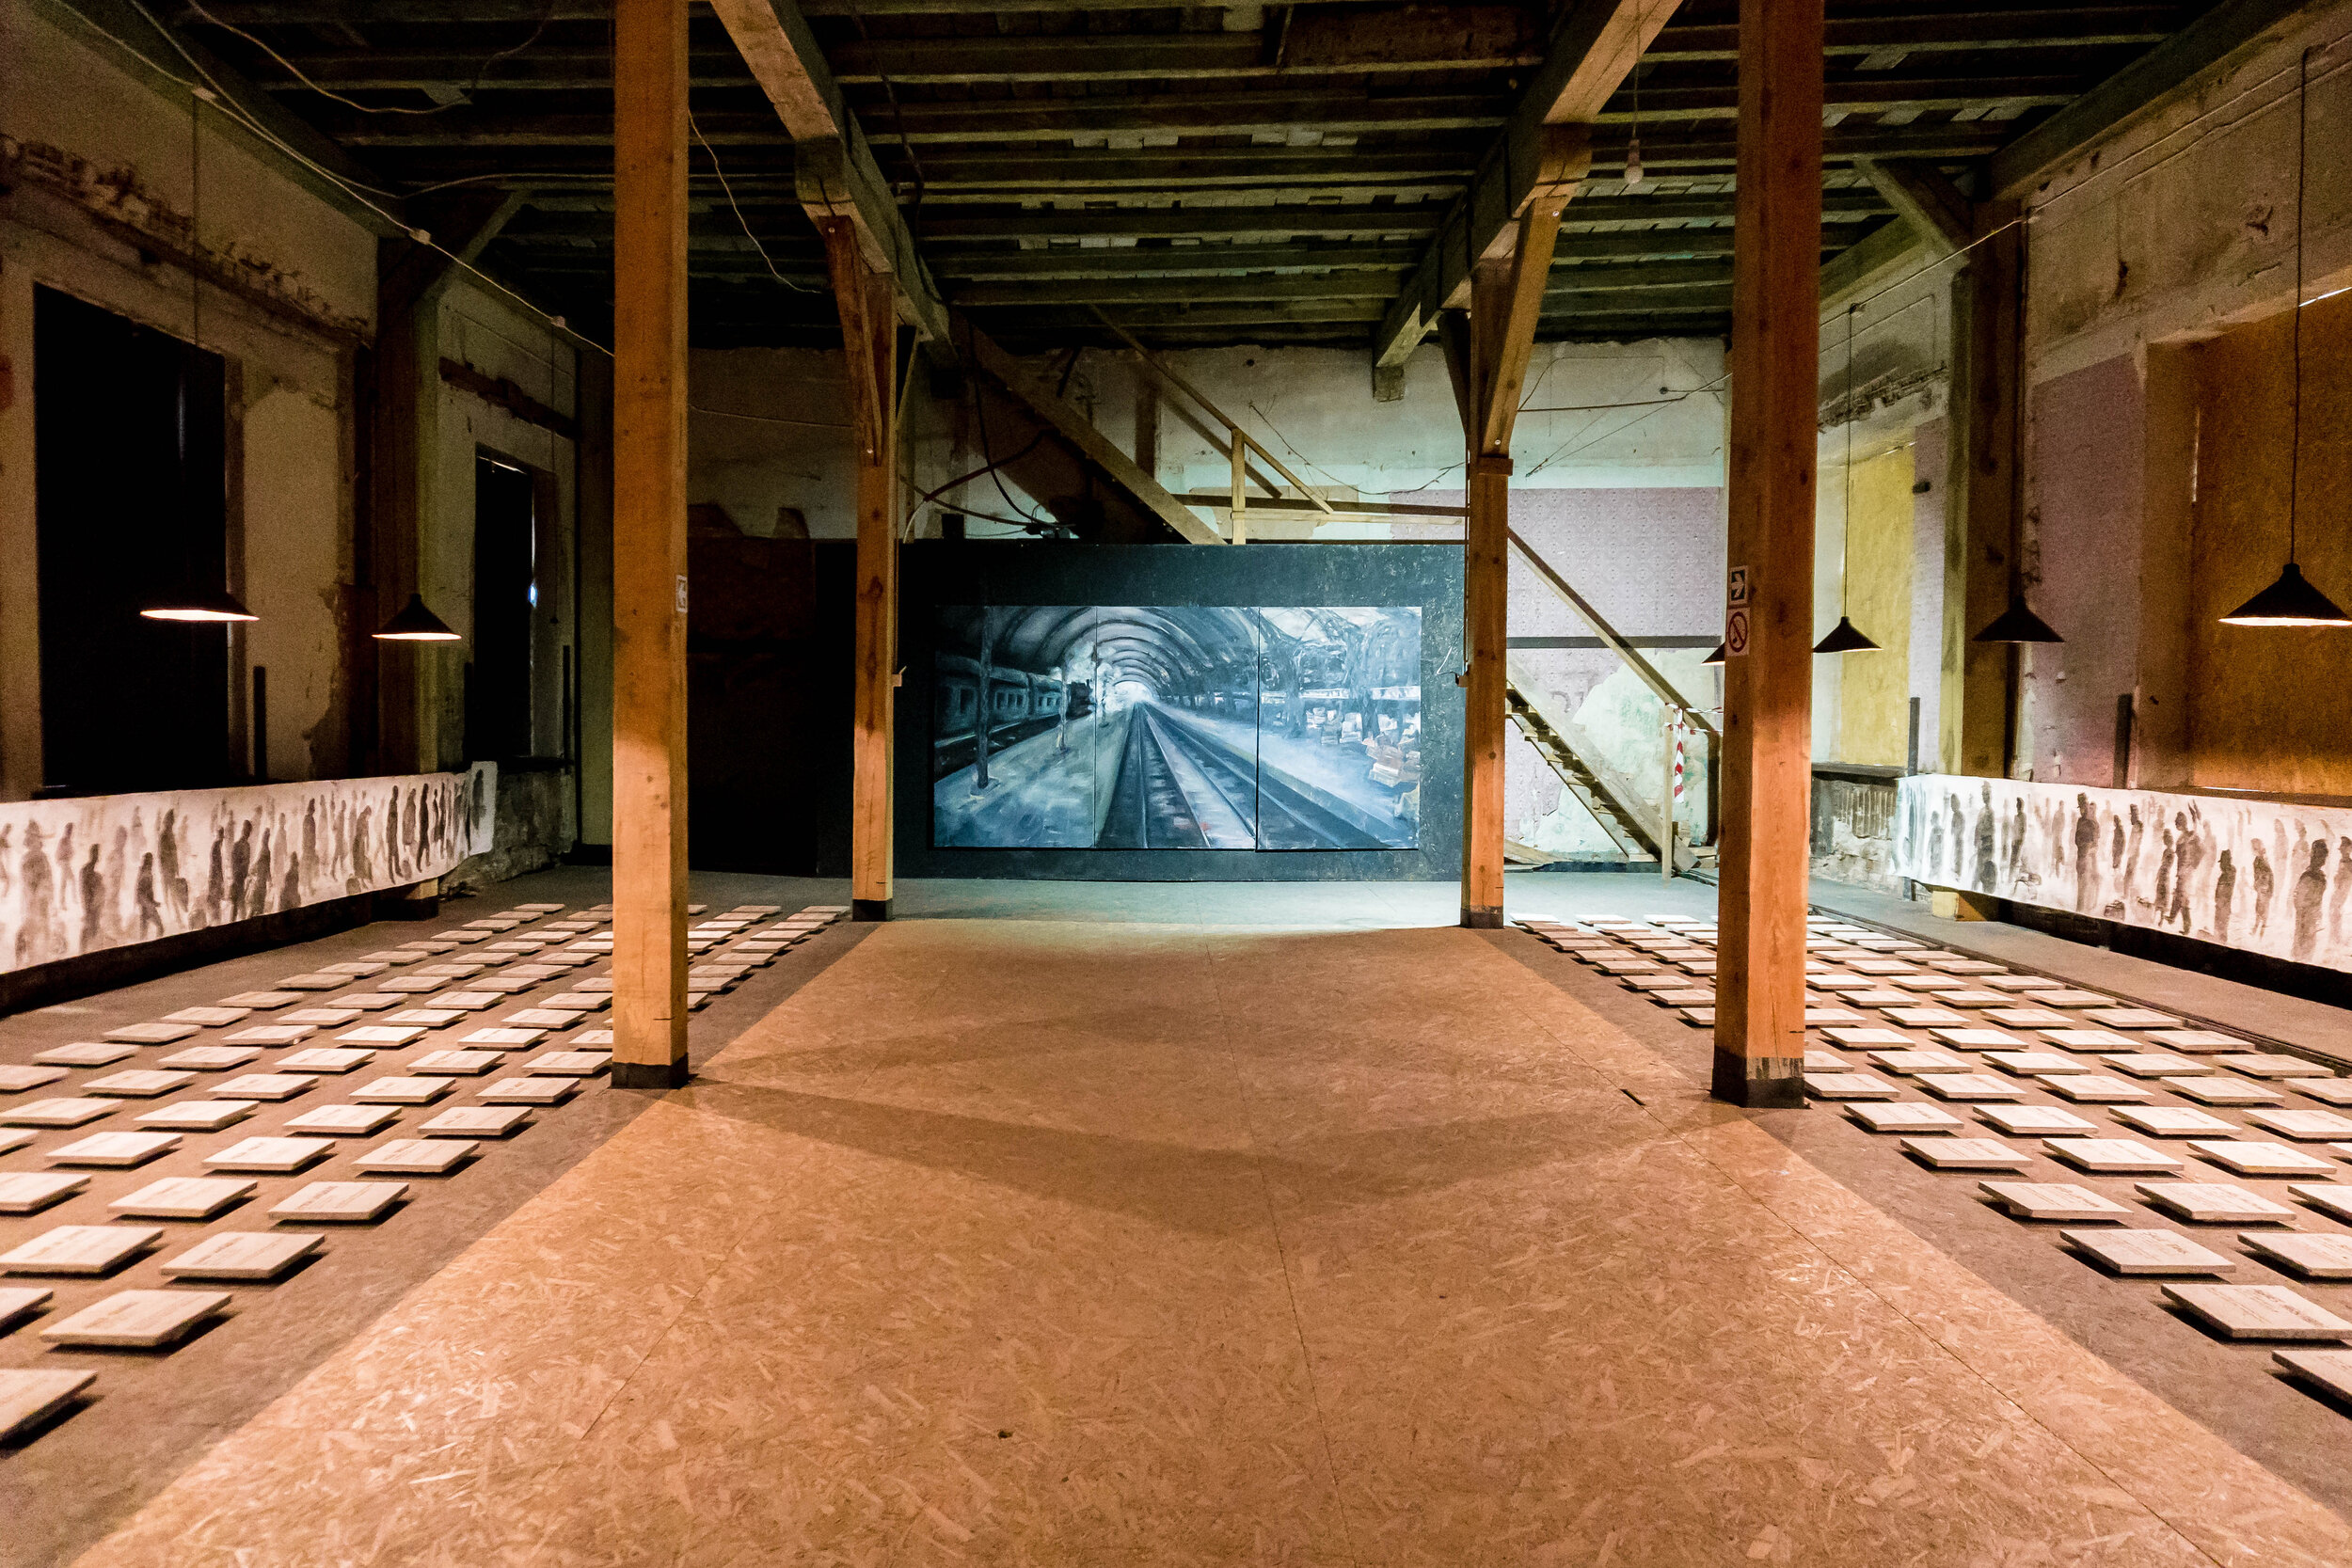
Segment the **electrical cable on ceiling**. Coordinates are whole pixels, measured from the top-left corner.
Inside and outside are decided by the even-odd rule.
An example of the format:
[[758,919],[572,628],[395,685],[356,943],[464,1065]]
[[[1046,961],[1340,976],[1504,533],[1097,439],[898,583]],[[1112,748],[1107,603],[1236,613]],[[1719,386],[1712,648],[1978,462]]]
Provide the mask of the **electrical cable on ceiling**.
[[814,287],[799,284],[785,277],[778,269],[764,245],[754,231],[736,198],[718,157],[704,135],[690,109],[686,119],[695,139],[710,161],[723,191],[741,228],[774,280],[795,293],[812,293],[823,292]]
[[[215,106],[254,136],[322,180],[345,192],[353,200],[416,242],[438,253],[487,288],[534,313],[557,320],[537,303],[481,269],[398,214],[371,199],[362,192],[372,192],[397,200],[400,193],[362,184],[323,166],[276,135],[236,102],[140,0],[132,0],[135,8],[182,56],[201,80],[181,76],[119,37],[92,24],[92,29],[159,75],[192,93],[210,91]],[[612,357],[612,350],[565,325],[564,330],[575,341]]]
[[[188,9],[199,19],[253,45],[291,73],[304,87],[361,113],[421,116],[436,115],[469,103],[465,97],[424,108],[369,104],[355,100],[317,83],[284,55],[257,35],[211,14],[198,0],[185,0]],[[466,89],[469,93],[481,87],[490,67],[533,45],[555,17],[555,0],[550,0],[532,33],[523,41],[486,58],[478,69]]]

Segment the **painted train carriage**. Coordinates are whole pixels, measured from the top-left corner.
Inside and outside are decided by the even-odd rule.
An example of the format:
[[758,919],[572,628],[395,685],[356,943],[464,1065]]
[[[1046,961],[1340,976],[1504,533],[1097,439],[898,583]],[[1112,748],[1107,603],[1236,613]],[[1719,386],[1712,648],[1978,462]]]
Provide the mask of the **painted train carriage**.
[[[1000,750],[1058,723],[1071,700],[1069,685],[1055,677],[1000,665],[989,669],[986,681],[991,750]],[[936,768],[943,773],[969,764],[977,753],[976,717],[981,705],[981,665],[976,657],[942,652],[935,664],[932,732]]]

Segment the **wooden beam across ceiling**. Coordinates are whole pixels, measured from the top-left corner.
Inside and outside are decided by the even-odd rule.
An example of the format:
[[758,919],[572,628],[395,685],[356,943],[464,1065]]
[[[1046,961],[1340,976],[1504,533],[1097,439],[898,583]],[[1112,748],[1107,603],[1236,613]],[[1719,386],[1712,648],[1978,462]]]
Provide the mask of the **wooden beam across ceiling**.
[[899,309],[934,347],[933,353],[951,355],[945,307],[858,124],[847,107],[814,34],[793,0],[713,0],[716,11],[792,139],[797,190],[811,221],[844,220],[853,227],[860,253],[869,270],[894,278]]
[[2009,199],[2025,196],[2089,144],[2171,96],[2200,75],[2243,55],[2280,33],[2291,19],[2307,8],[2307,0],[2222,0],[2153,48],[2136,58],[2100,85],[2029,129],[1993,156],[1988,172],[1991,198]]
[[[1515,105],[1505,128],[1481,162],[1478,172],[1384,319],[1372,346],[1375,377],[1399,368],[1435,324],[1439,311],[1467,304],[1473,264],[1511,240],[1517,224],[1538,191],[1557,183],[1560,170],[1545,167],[1546,128],[1565,123],[1590,126],[1675,10],[1674,0],[1587,0],[1567,9],[1549,40],[1546,59]],[[1585,164],[1590,164],[1590,141],[1583,143]]]

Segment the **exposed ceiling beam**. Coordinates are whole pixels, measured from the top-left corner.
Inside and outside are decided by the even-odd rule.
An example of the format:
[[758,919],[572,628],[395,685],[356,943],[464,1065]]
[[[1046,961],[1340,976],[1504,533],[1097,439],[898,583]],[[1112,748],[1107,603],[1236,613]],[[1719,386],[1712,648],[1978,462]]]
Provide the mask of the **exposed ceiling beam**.
[[[936,241],[1034,238],[1049,236],[1194,236],[1267,232],[1345,234],[1427,233],[1447,214],[1447,206],[1436,201],[1385,204],[1343,201],[1324,204],[1166,205],[1112,209],[1068,207],[926,209],[917,236],[928,245]],[[1724,193],[1687,197],[1664,195],[1579,198],[1566,209],[1565,226],[1572,229],[1604,224],[1708,221],[1728,223],[1734,214],[1732,195]],[[1885,214],[1890,207],[1874,189],[1865,186],[1824,193],[1824,215],[1834,221]]]
[[403,233],[401,224],[376,209],[389,206],[397,217],[400,202],[380,196],[372,203],[355,197],[350,187],[375,184],[374,176],[338,144],[178,29],[155,22],[148,11],[124,0],[50,0],[40,7],[55,23],[157,92],[186,104],[189,89],[180,84],[190,63],[217,86],[220,95],[264,134],[256,135],[225,113],[207,117],[210,131],[238,144],[303,188],[318,196],[382,238]]
[[1320,135],[1490,129],[1502,123],[1502,115],[1489,96],[1465,94],[1424,94],[1369,97],[1359,93],[1282,96],[1236,92],[1194,98],[1167,95],[1099,95],[1071,99],[1025,99],[986,103],[906,103],[888,110],[867,105],[871,139],[878,145],[969,145],[977,143],[1069,143],[1074,136],[1163,133],[1186,135],[1275,135],[1307,129]]
[[[1223,303],[1196,306],[1121,306],[1114,312],[1120,325],[1131,330],[1174,326],[1229,329],[1289,324],[1370,324],[1379,320],[1383,307],[1378,300],[1340,299]],[[1066,340],[1072,335],[1071,311],[1056,309],[1029,314],[1050,325],[1057,337]],[[992,319],[1020,312],[1000,308],[990,312]],[[1360,342],[1360,330],[1354,337]]]
[[813,222],[843,217],[854,226],[860,253],[870,270],[893,277],[900,309],[933,346],[933,354],[951,356],[945,307],[854,117],[849,112],[812,30],[793,0],[713,0],[713,7],[793,141],[795,174],[803,206]]
[[1331,14],[1309,10],[1292,17],[1279,64],[1271,58],[1260,32],[881,40],[838,42],[830,53],[840,81],[863,85],[888,77],[900,84],[954,85],[993,82],[1251,79],[1334,72],[1371,74],[1486,71],[1535,65],[1542,55],[1526,9],[1491,4]]
[[1974,237],[1973,203],[1953,182],[1931,166],[1861,158],[1855,165],[1933,255],[1947,256],[1967,248]]
[[1507,238],[1541,184],[1552,177],[1544,167],[1548,126],[1592,123],[1675,10],[1674,0],[1581,0],[1568,7],[1548,41],[1546,59],[1517,103],[1502,134],[1483,157],[1471,187],[1461,198],[1376,332],[1372,345],[1375,367],[1384,371],[1401,364],[1421,341],[1442,309],[1458,306],[1468,292],[1471,263]]
[[1826,311],[1843,303],[1845,297],[1867,278],[1913,255],[1924,253],[1920,236],[1908,221],[1899,216],[1891,219],[1823,262],[1820,283],[1820,308]]
[[997,190],[1013,193],[1128,189],[1160,192],[1197,188],[1350,186],[1375,191],[1441,182],[1459,188],[1474,167],[1475,150],[1442,148],[1386,150],[1375,159],[1354,148],[1257,147],[1226,149],[1166,148],[1062,151],[927,152],[922,160],[927,191]]
[[1089,277],[1035,281],[969,282],[953,288],[950,298],[958,308],[1026,306],[1040,309],[1081,305],[1255,303],[1319,299],[1347,299],[1384,302],[1393,294],[1399,274],[1336,270],[1328,273],[1243,277],[1132,278]]
[[1224,277],[1278,270],[1322,269],[1377,270],[1392,277],[1418,260],[1419,247],[1408,245],[1321,245],[1222,244],[1144,249],[1136,247],[961,252],[928,246],[927,257],[937,277],[951,278],[1169,277]]
[[2169,99],[2205,71],[2277,35],[2290,18],[2305,8],[2306,0],[2223,0],[2092,89],[2028,130],[1994,155],[1988,171],[1991,199],[2013,199],[2025,196],[2090,144]]
[[1440,204],[1390,205],[1336,203],[1307,206],[1292,205],[1136,208],[1105,210],[1036,209],[997,215],[924,214],[920,230],[925,241],[1022,238],[1042,236],[1200,236],[1253,233],[1301,234],[1424,234],[1434,230],[1445,210]]
[[1185,542],[1200,544],[1224,544],[1216,531],[1175,499],[1174,496],[1096,429],[1090,420],[1028,368],[998,346],[986,333],[965,324],[959,336],[978,370],[1005,389],[1080,455]]
[[[2064,104],[2074,97],[2074,82],[2061,76],[1920,78],[1889,73],[1883,76],[1836,78],[1824,84],[1824,108],[1830,110],[1880,113],[1901,110],[1916,113],[1949,112],[1997,104],[2025,108]],[[1644,123],[1737,119],[1737,86],[1679,87],[1644,83],[1637,118]],[[1621,91],[1596,119],[1606,124],[1636,119],[1629,95]]]
[[[2181,25],[2185,7],[2141,6],[2096,6],[2041,10],[1993,10],[1972,13],[1918,13],[1865,18],[1831,18],[1826,24],[1826,53],[1831,55],[1868,55],[1894,48],[1913,53],[2143,46],[2168,39]],[[1645,55],[1652,62],[1737,62],[1737,25],[1726,23],[1668,24]]]

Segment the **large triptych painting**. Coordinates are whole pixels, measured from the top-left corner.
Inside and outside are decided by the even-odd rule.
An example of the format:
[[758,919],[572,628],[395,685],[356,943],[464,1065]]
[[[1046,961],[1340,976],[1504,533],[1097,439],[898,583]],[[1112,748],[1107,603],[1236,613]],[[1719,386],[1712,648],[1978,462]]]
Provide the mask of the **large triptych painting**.
[[1420,841],[1422,613],[1418,607],[1273,607],[946,606],[938,612],[932,735],[933,841],[939,847],[1318,850],[1417,848]]

